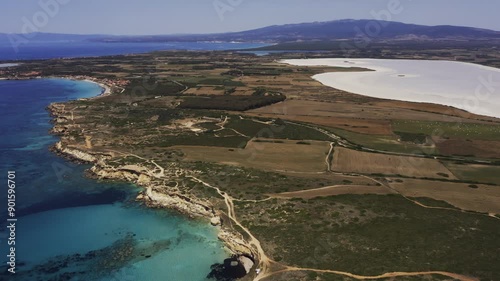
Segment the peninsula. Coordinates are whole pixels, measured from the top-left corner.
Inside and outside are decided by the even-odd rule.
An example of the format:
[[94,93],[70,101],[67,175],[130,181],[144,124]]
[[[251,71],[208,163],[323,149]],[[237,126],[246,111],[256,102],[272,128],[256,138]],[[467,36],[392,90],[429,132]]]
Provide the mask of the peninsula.
[[[30,61],[1,68],[1,77],[8,79],[29,79],[39,77],[62,77],[72,79],[90,79],[107,87],[106,95],[49,105],[54,124],[52,132],[60,136],[60,141],[52,147],[56,153],[93,166],[86,173],[91,178],[132,182],[143,188],[136,199],[151,207],[172,209],[194,219],[203,219],[219,229],[219,237],[245,268],[246,274],[241,280],[493,280],[500,280],[499,258],[500,206],[500,119],[442,105],[391,100],[360,95],[325,86],[311,77],[328,72],[371,71],[364,67],[300,66],[280,62],[285,59],[340,57],[339,50],[323,53],[281,53],[262,56],[233,51],[207,52],[178,51],[108,57]],[[388,48],[380,51],[387,57],[402,59],[430,59],[450,60],[475,51],[470,49],[405,51]],[[500,67],[498,51],[480,59],[476,63],[493,67]]]

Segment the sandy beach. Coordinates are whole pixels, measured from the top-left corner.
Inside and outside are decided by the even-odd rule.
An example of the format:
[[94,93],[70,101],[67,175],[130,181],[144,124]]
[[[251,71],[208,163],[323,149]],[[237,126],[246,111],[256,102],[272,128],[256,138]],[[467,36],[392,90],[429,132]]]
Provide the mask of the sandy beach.
[[97,97],[107,96],[111,94],[112,93],[111,88],[111,87],[103,83],[96,81],[88,79],[84,79],[83,81],[84,81],[97,84],[103,89],[102,93]]
[[314,79],[327,86],[353,93],[372,97],[404,101],[433,103],[456,107],[477,114],[500,118],[500,69],[475,64],[450,61],[408,60],[358,59],[336,58],[332,59],[307,59],[285,60],[281,62],[293,65],[304,66],[361,67],[375,71],[357,72],[338,72],[326,73],[313,76]]

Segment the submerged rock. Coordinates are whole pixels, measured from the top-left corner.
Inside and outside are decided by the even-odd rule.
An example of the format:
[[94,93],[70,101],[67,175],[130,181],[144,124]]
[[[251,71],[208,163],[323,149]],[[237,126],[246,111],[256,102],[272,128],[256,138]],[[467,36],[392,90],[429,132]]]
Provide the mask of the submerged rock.
[[[170,248],[172,245],[172,240],[163,240],[152,242],[143,242],[139,243],[134,237],[134,233],[127,233],[123,238],[116,241],[109,246],[82,254],[65,255],[54,257],[41,264],[36,265],[28,270],[18,273],[20,280],[99,280],[120,269],[152,257],[161,252]],[[0,272],[0,281],[4,276]]]

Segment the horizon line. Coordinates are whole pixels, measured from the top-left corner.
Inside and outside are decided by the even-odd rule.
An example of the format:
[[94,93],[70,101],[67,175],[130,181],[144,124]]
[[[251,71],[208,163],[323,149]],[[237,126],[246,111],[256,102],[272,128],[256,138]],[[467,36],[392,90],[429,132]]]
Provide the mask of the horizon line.
[[408,25],[413,25],[429,27],[438,27],[443,26],[456,27],[469,28],[496,32],[500,32],[500,30],[497,30],[486,28],[477,27],[461,25],[444,24],[434,25],[421,24],[413,23],[409,23],[401,21],[391,21],[372,19],[356,19],[346,18],[342,19],[323,21],[315,21],[305,22],[291,23],[268,25],[260,27],[249,29],[235,31],[219,32],[197,33],[187,33],[155,34],[128,34],[130,35],[121,34],[101,33],[103,34],[95,33],[70,33],[48,32],[14,33],[16,32],[0,32],[0,34],[10,35],[21,34],[44,34],[65,35],[88,36],[106,36],[127,37],[150,36],[182,36],[205,35],[209,35],[226,34],[233,33],[244,32],[266,28],[273,27],[277,27],[291,25],[313,24],[316,23],[325,23],[347,21],[370,21],[381,22],[400,23]]

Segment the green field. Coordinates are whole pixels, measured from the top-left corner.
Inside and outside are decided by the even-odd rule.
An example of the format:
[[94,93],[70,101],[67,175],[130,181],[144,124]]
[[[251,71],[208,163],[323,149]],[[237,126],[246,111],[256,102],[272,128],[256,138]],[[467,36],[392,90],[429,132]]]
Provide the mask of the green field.
[[430,136],[438,136],[444,138],[476,139],[481,140],[500,140],[500,125],[479,124],[467,123],[452,123],[446,122],[424,121],[402,120],[397,120],[392,123],[394,131],[417,134],[424,134]]
[[181,91],[184,90],[184,87],[168,80],[154,79],[137,79],[131,80],[131,82],[125,90],[121,95],[126,95],[146,97],[165,96],[175,96],[180,95]]
[[411,133],[394,131],[395,134],[398,135],[400,140],[404,142],[411,142],[417,144],[425,144],[427,139],[427,135],[420,133]]
[[212,85],[231,86],[244,86],[246,85],[239,81],[234,81],[233,82],[232,77],[220,77],[216,78],[210,78],[202,79],[198,81],[198,84],[203,85]]
[[432,155],[437,154],[437,150],[434,148],[422,146],[411,142],[399,142],[397,136],[391,135],[383,136],[385,135],[371,135],[353,132],[335,128],[328,128],[328,130],[341,137],[355,144],[368,148],[385,151],[391,152],[406,153],[421,154]]
[[450,163],[444,163],[450,171],[461,180],[474,182],[489,183],[500,185],[500,166],[491,166],[469,165],[462,165]]
[[324,134],[313,129],[302,126],[278,121],[273,124],[266,124],[247,119],[240,119],[234,116],[226,126],[228,128],[234,129],[242,133],[251,137],[278,139],[303,140],[309,140],[328,141],[331,139]]
[[188,77],[179,77],[176,81],[181,83],[190,87],[199,87],[200,85],[221,86],[245,86],[245,84],[239,81],[235,81],[231,80],[235,77],[225,76],[190,76]]

